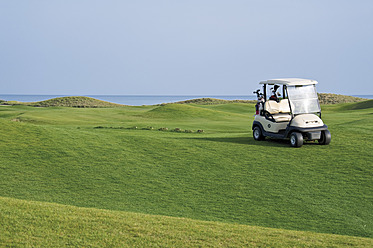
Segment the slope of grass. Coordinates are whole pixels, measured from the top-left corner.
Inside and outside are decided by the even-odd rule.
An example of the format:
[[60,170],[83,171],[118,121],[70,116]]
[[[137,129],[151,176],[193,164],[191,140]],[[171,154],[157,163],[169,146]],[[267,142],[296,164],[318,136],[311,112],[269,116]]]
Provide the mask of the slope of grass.
[[94,209],[83,208],[40,202],[26,201],[0,197],[0,246],[45,247],[63,247],[67,246],[84,247],[249,247],[261,247],[265,246],[276,247],[366,247],[373,246],[373,239],[336,235],[284,230],[214,222],[201,221],[183,218],[178,218]]
[[364,101],[353,103],[332,104],[327,105],[323,105],[322,108],[323,112],[329,114],[329,113],[338,114],[340,113],[343,114],[347,112],[352,113],[361,113],[359,112],[354,112],[350,110],[356,110],[369,113],[373,107],[373,100],[367,100],[365,101]]
[[[308,144],[299,149],[290,148],[288,142],[272,140],[255,143],[251,134],[254,106],[249,104],[247,111],[241,103],[216,106],[198,105],[182,106],[178,105],[108,108],[99,109],[57,108],[35,108],[24,106],[1,106],[0,111],[0,125],[1,129],[0,144],[0,196],[29,200],[45,201],[77,206],[163,215],[229,223],[236,223],[268,227],[367,237],[373,237],[372,184],[373,160],[370,153],[373,148],[372,108],[350,109],[357,105],[323,107],[323,118],[332,133],[332,143],[328,146]],[[205,129],[204,133],[179,133],[140,129],[147,126],[189,129]],[[94,129],[99,125],[110,127],[128,127],[137,126],[139,130],[129,129]]]
[[367,101],[363,101],[356,104],[350,105],[351,106],[350,108],[351,110],[358,109],[364,109],[373,108],[373,100],[369,100]]
[[204,108],[197,105],[172,104],[171,104],[159,106],[146,113],[148,114],[144,115],[149,118],[178,119],[191,119],[202,118],[211,120],[227,119],[227,118],[231,119],[236,113],[232,113],[231,111],[217,111],[218,109],[211,110],[208,108]]
[[244,115],[247,117],[252,117],[255,110],[255,106],[254,103],[250,104],[242,103],[229,103],[225,104],[207,105],[195,105],[197,106],[214,110],[219,111],[221,111],[229,113],[233,113],[237,114]]

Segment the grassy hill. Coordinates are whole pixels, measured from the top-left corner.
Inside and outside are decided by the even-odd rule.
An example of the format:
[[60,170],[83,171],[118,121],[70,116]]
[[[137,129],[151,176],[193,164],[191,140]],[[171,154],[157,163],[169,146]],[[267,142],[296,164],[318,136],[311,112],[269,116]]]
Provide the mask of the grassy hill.
[[373,239],[337,235],[285,230],[215,222],[200,221],[196,220],[134,213],[119,211],[112,211],[88,208],[81,208],[56,204],[12,199],[0,197],[0,246],[45,247],[137,247],[256,247],[367,247],[373,246]]
[[104,101],[89,97],[79,96],[71,96],[69,97],[62,97],[54,98],[47,100],[35,102],[26,102],[10,101],[6,101],[0,102],[0,104],[9,105],[23,105],[37,107],[66,107],[89,108],[96,108],[109,107],[113,107],[124,106],[122,105]]
[[[127,106],[111,108],[72,108],[62,107],[40,108],[21,106],[0,106],[0,171],[0,196],[31,201],[49,202],[72,206],[175,217],[233,225],[256,226],[373,238],[372,187],[373,160],[371,154],[373,147],[373,115],[372,100],[364,102],[322,106],[324,119],[332,134],[332,143],[328,146],[320,146],[314,143],[306,144],[300,149],[290,149],[288,142],[272,140],[255,142],[250,134],[255,104],[233,103],[216,105],[174,104],[159,106]],[[94,220],[89,219],[85,222],[77,221],[71,232],[83,233],[84,225],[93,225]],[[194,131],[192,133],[172,132],[175,128]],[[26,224],[20,211],[18,219],[21,226]],[[159,229],[150,223],[145,227],[155,231]],[[4,228],[10,229],[15,222],[9,222]],[[242,232],[233,239],[244,240],[239,235],[247,235]],[[71,239],[79,243],[79,238],[71,234]],[[34,236],[29,236],[28,242],[32,242]],[[164,127],[169,131],[157,131]],[[204,133],[196,133],[200,129],[204,129]],[[128,228],[134,228],[133,224],[128,224]],[[190,232],[196,229],[192,225]],[[288,234],[283,234],[284,241]],[[47,242],[42,236],[40,240]]]

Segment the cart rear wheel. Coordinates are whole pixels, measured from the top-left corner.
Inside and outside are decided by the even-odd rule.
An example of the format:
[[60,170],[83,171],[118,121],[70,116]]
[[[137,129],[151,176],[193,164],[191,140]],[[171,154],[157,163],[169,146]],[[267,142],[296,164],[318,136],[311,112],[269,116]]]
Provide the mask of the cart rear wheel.
[[301,147],[303,144],[303,136],[302,134],[297,132],[293,132],[290,136],[290,142],[292,147]]
[[255,126],[253,130],[253,136],[255,140],[259,141],[264,139],[264,136],[263,136],[261,128],[259,126]]

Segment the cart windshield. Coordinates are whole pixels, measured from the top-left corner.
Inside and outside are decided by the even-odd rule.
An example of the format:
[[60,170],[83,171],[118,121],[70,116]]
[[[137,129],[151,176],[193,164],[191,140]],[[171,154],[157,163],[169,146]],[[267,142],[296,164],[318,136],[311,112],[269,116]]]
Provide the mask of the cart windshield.
[[315,85],[304,85],[302,86],[288,86],[287,89],[288,96],[293,114],[299,114],[316,113],[321,112]]

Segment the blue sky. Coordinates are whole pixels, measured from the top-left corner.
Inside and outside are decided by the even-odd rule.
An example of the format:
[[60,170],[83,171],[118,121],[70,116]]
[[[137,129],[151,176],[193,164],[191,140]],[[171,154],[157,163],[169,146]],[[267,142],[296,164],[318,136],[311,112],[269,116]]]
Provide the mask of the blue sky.
[[203,0],[173,1],[75,0],[53,1],[46,0],[14,1],[0,0],[0,94],[46,94],[91,95],[97,94],[132,95],[250,95],[258,86],[259,81],[272,78],[291,77],[311,78],[319,81],[318,91],[342,94],[373,94],[373,1],[291,0],[274,1],[254,0],[215,1]]

